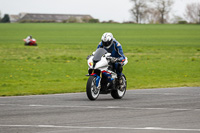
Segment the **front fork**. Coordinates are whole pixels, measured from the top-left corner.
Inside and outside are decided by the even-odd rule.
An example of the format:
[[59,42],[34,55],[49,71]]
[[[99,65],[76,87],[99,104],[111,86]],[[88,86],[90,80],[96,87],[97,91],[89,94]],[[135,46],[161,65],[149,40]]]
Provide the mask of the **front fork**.
[[96,77],[96,85],[97,89],[100,89],[101,87],[101,82],[102,76],[102,72],[100,72],[100,76],[95,73],[94,74],[94,70],[91,75]]
[[96,78],[96,85],[97,89],[100,89],[101,87],[101,83],[102,75],[106,77],[107,77],[107,82],[109,83],[113,82],[114,79],[112,77],[110,73],[106,71],[100,72],[100,75],[96,75],[98,74],[94,73],[94,70],[93,69],[92,74],[89,75],[91,76],[95,76]]
[[97,75],[96,78],[96,85],[97,89],[100,89],[101,87],[101,77]]

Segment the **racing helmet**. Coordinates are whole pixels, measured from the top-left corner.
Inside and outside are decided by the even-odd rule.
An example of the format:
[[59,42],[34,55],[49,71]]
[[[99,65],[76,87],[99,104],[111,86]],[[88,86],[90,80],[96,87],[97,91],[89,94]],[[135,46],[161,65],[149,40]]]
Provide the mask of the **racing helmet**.
[[111,44],[112,46],[113,38],[113,34],[109,32],[107,32],[103,34],[101,40],[104,47],[109,48],[110,48]]

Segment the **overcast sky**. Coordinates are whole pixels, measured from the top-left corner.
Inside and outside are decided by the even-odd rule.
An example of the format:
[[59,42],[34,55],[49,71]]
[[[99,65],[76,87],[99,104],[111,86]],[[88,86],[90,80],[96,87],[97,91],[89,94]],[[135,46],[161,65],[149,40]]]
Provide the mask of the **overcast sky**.
[[[8,14],[19,14],[20,12],[35,13],[44,13],[71,14],[88,14],[95,18],[99,19],[100,21],[109,20],[113,20],[119,22],[128,21],[132,20],[132,17],[130,13],[130,10],[133,4],[128,0],[0,0],[0,9],[2,16],[7,13]],[[183,16],[184,10],[187,3],[198,2],[200,2],[200,0],[174,0],[175,2],[173,10],[173,13],[176,15]]]

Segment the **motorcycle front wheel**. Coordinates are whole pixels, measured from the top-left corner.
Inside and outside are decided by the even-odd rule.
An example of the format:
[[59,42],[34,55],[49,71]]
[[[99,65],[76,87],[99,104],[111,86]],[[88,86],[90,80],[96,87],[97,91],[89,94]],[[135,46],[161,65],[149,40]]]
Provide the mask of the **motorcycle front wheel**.
[[90,100],[96,100],[98,98],[100,91],[101,90],[96,87],[96,77],[94,76],[90,76],[87,82],[86,90],[87,96]]

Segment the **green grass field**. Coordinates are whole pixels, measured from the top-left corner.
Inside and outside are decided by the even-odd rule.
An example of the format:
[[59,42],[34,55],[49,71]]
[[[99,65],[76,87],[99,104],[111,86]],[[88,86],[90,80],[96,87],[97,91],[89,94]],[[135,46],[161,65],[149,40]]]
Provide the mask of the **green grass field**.
[[[86,77],[88,65],[87,67],[86,57],[94,51],[95,51],[103,33],[108,31],[113,33],[115,37],[122,45],[124,53],[128,58],[128,63],[124,68],[124,72],[127,78],[128,85],[128,89],[153,88],[178,87],[187,86],[200,86],[200,25],[147,25],[125,24],[66,24],[62,23],[42,24],[0,24],[0,96],[23,95],[59,93],[76,92],[84,92],[88,77]],[[22,39],[26,38],[29,34],[30,35],[37,39],[38,47],[32,47],[24,46]]]

